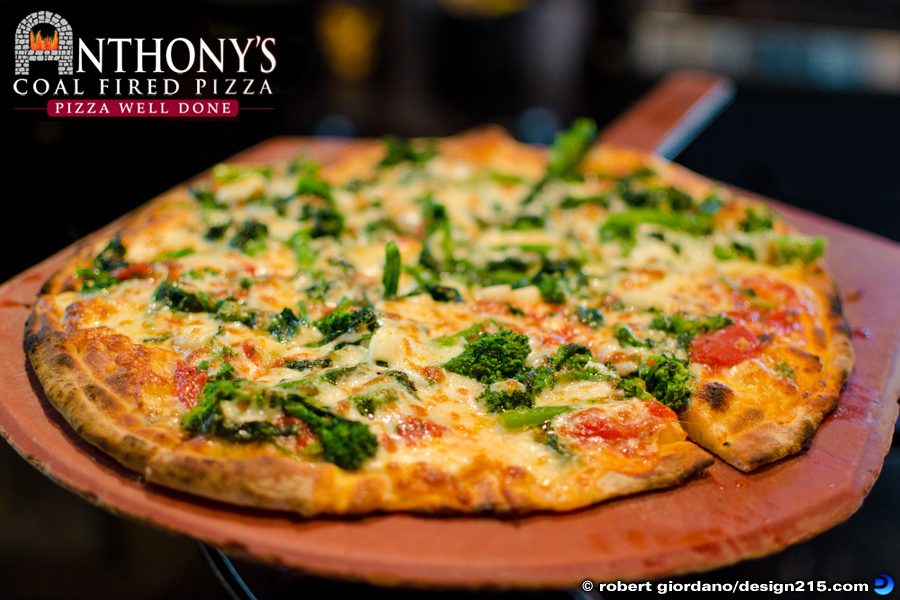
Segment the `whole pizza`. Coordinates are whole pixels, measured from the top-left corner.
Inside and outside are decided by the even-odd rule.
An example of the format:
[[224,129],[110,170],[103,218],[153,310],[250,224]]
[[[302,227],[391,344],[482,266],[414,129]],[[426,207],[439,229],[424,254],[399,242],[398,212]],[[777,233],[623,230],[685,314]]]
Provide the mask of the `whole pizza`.
[[25,348],[49,399],[81,436],[150,482],[225,502],[313,515],[393,511],[518,513],[537,510],[565,511],[614,497],[677,484],[709,467],[716,457],[745,472],[807,449],[822,418],[834,408],[853,361],[848,328],[822,258],[826,240],[799,234],[761,202],[734,195],[716,184],[658,158],[595,144],[594,122],[580,118],[548,150],[520,144],[498,128],[485,128],[442,139],[354,141],[326,157],[304,152],[290,161],[261,165],[219,164],[201,181],[174,189],[144,206],[111,238],[85,243],[44,286],[26,327]]

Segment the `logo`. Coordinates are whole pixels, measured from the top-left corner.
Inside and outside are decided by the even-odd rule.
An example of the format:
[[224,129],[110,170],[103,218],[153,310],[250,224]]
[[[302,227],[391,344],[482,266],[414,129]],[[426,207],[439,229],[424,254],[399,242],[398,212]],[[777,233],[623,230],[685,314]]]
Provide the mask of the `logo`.
[[[275,38],[261,35],[238,37],[163,37],[147,29],[132,31],[132,37],[75,37],[71,23],[56,12],[34,11],[19,21],[15,33],[14,55],[15,77],[11,90],[22,100],[13,110],[41,110],[51,117],[185,117],[237,119],[239,109],[268,110],[272,108],[238,106],[238,100],[274,95],[268,77],[276,69]],[[78,26],[81,34],[85,33],[85,27]]]
[[19,22],[15,36],[15,74],[20,77],[29,75],[30,62],[41,61],[57,61],[59,75],[72,75],[74,71],[74,40],[71,26],[60,15],[46,11],[38,11],[29,15]]
[[885,574],[881,574],[876,576],[873,590],[880,595],[887,595],[894,589],[894,583],[892,577]]

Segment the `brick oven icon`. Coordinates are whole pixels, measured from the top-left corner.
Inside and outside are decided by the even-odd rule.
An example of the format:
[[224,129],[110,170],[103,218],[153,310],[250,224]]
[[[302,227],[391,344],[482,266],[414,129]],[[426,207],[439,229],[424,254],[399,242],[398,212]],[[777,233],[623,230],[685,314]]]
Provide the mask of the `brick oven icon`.
[[59,75],[74,75],[73,65],[74,57],[74,39],[71,26],[60,15],[47,11],[37,11],[24,18],[18,25],[15,36],[15,75],[28,75],[31,61],[57,61]]

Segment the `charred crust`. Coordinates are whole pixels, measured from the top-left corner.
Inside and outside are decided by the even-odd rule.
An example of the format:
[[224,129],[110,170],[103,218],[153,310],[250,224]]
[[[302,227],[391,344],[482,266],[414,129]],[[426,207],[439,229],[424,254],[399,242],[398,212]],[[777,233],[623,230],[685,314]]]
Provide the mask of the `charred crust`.
[[707,403],[713,410],[722,411],[726,409],[730,400],[733,396],[733,390],[728,385],[718,382],[705,382],[700,390],[697,394],[697,398]]
[[832,289],[828,295],[829,309],[831,318],[840,318],[842,315],[842,301],[836,289]]

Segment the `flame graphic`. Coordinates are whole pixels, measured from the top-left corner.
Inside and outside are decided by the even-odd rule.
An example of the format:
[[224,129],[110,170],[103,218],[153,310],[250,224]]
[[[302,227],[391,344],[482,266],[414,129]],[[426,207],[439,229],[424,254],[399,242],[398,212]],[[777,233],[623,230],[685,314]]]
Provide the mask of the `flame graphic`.
[[58,31],[54,31],[52,38],[48,37],[47,39],[42,38],[40,33],[36,34],[32,31],[30,34],[30,50],[49,50],[53,51],[58,50],[58,46],[59,42],[58,37]]

